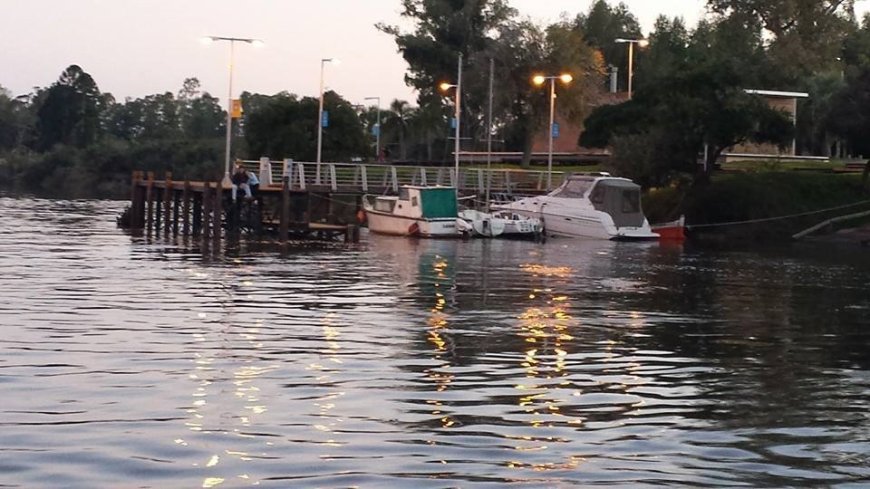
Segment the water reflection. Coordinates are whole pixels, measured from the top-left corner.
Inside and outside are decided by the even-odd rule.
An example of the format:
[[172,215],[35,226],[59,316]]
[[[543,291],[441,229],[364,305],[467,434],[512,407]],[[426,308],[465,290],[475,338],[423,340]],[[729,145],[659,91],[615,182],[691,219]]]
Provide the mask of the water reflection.
[[7,296],[0,309],[5,328],[0,351],[2,482],[13,486],[142,487],[364,487],[645,486],[859,486],[870,477],[870,444],[867,312],[870,308],[867,255],[800,248],[745,252],[668,248],[655,245],[552,240],[544,245],[505,241],[421,241],[365,236],[360,246],[200,250],[195,244],[164,237],[129,237],[113,227],[121,203],[0,199],[0,209],[9,224],[0,229],[0,284]]

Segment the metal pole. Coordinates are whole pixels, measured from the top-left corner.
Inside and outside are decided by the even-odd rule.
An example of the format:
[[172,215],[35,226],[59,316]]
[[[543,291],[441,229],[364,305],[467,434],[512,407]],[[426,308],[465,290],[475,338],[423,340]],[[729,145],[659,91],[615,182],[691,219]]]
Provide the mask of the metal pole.
[[377,127],[376,138],[376,160],[379,160],[381,152],[380,149],[380,140],[381,126],[380,128],[381,120],[381,115],[380,98],[378,97],[377,101],[378,105],[377,112],[377,118],[376,123]]
[[320,168],[322,153],[322,141],[324,94],[324,68],[325,64],[328,60],[323,58],[321,61],[320,83],[319,96],[319,105],[317,125],[317,141],[316,164],[316,172],[315,183],[320,184]]
[[494,59],[490,58],[489,88],[488,106],[487,123],[487,176],[485,202],[485,208],[486,212],[490,212],[490,204],[491,170],[492,142],[493,93],[494,73]]
[[550,109],[549,132],[549,144],[548,161],[547,184],[547,191],[551,190],[552,186],[552,172],[553,150],[553,134],[554,120],[555,98],[555,77],[550,77],[551,86],[550,89]]
[[633,48],[634,42],[630,41],[628,42],[629,48],[628,71],[628,84],[627,88],[628,94],[628,99],[631,100],[632,96],[633,69]]
[[232,120],[232,94],[233,76],[234,54],[234,40],[230,39],[229,83],[226,128],[225,155],[225,174],[223,178],[222,185],[227,186],[231,185],[230,172]]
[[460,106],[461,102],[462,66],[462,61],[463,55],[459,52],[458,63],[458,72],[455,99],[455,117],[456,121],[455,128],[455,146],[454,150],[455,156],[455,173],[456,187],[458,192],[460,182],[459,179],[459,162],[460,140],[460,120],[461,110]]

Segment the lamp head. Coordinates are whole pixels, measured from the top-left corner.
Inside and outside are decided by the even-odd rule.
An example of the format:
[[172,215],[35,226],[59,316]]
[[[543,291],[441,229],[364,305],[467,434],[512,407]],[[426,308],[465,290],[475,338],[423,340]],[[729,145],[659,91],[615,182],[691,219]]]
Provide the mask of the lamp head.
[[443,82],[439,84],[439,89],[443,92],[445,92],[454,87],[455,85],[450,84],[446,82]]
[[573,81],[573,77],[572,75],[568,73],[564,73],[559,76],[559,78],[562,82],[564,84],[568,84]]
[[205,45],[207,45],[212,44],[215,40],[216,39],[212,36],[204,36],[200,38],[200,42]]
[[533,75],[532,82],[537,86],[541,86],[545,82],[547,78],[544,76],[539,74],[534,76]]
[[647,47],[649,44],[649,40],[647,39],[641,39],[637,41],[638,46],[642,48]]
[[264,41],[263,41],[259,39],[255,39],[251,41],[251,44],[255,47],[262,47],[265,45]]

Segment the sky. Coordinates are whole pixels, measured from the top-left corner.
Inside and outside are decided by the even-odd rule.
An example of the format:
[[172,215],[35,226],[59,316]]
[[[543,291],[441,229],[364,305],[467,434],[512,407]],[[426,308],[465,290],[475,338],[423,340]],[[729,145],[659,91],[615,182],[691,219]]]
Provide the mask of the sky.
[[[203,90],[226,101],[228,91],[230,42],[218,42],[205,45],[199,40],[206,35],[262,39],[262,48],[236,42],[234,50],[233,97],[244,91],[270,95],[284,90],[302,96],[318,96],[323,58],[340,59],[340,64],[326,63],[322,74],[326,90],[333,89],[352,103],[374,104],[365,97],[380,97],[383,106],[396,97],[413,103],[416,97],[403,80],[406,66],[391,37],[376,30],[375,23],[401,24],[400,0],[63,0],[0,0],[0,11],[5,16],[0,29],[0,84],[16,96],[53,84],[68,65],[77,64],[93,77],[102,92],[110,92],[119,100],[166,92],[178,93],[185,78],[198,77]],[[646,34],[659,14],[681,17],[692,27],[705,15],[704,0],[622,0],[639,20]],[[507,0],[522,15],[543,23],[555,22],[565,12],[571,17],[588,10],[593,0]],[[862,0],[857,8],[867,10]]]

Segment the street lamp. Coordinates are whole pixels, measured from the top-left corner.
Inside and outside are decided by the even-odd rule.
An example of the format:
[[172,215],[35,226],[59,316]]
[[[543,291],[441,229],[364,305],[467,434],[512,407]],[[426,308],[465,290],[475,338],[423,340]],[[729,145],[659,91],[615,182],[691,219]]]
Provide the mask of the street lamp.
[[231,186],[230,171],[231,147],[232,117],[232,91],[234,58],[234,46],[235,42],[241,42],[254,45],[258,47],[263,45],[262,41],[258,39],[217,36],[207,36],[201,39],[206,43],[218,41],[228,41],[230,44],[229,81],[226,130],[225,155],[225,174],[222,183],[224,187]]
[[381,121],[381,112],[380,97],[365,97],[364,100],[375,100],[377,104],[376,132],[376,161],[379,161],[380,157],[380,143]]
[[633,47],[636,43],[640,48],[646,47],[650,42],[646,39],[629,39],[619,38],[615,39],[615,43],[627,43],[629,47],[628,56],[628,81],[627,85],[628,99],[632,98],[633,65]]
[[460,52],[458,57],[457,84],[440,83],[439,87],[442,91],[446,91],[451,88],[455,88],[455,111],[454,115],[455,121],[455,143],[454,147],[455,169],[455,186],[458,192],[459,186],[459,162],[460,140],[461,91],[462,77],[462,62],[463,56]]
[[552,187],[552,170],[553,150],[555,101],[556,97],[555,92],[555,82],[557,79],[566,85],[573,81],[573,75],[565,73],[558,75],[550,76],[538,75],[534,76],[532,80],[535,85],[542,86],[548,79],[550,82],[550,96],[549,132],[548,168],[547,173],[547,190],[549,191]]
[[322,153],[322,131],[324,123],[323,119],[324,105],[324,68],[326,63],[338,64],[340,60],[332,58],[325,58],[321,60],[319,100],[319,105],[317,127],[318,127],[317,134],[316,173],[315,184],[320,184],[320,168]]

